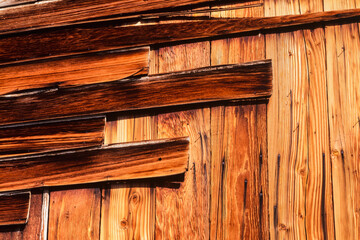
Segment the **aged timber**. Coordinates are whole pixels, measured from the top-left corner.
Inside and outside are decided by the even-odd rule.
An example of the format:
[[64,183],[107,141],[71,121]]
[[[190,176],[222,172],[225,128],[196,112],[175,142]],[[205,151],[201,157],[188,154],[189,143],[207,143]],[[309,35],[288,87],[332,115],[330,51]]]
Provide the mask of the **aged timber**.
[[132,76],[145,75],[148,73],[149,56],[149,47],[125,51],[116,51],[84,54],[79,56],[75,56],[59,58],[54,58],[47,61],[32,61],[27,63],[13,64],[1,67],[0,74],[0,95],[18,91],[22,91],[33,88],[73,86],[118,80]]
[[360,9],[350,10],[334,11],[275,17],[255,18],[219,19],[197,20],[192,20],[181,22],[151,23],[136,25],[121,25],[121,21],[113,21],[92,23],[65,28],[61,28],[47,29],[47,31],[37,31],[4,36],[0,40],[0,49],[6,49],[6,51],[0,51],[0,63],[30,59],[46,58],[50,56],[67,55],[92,51],[96,51],[161,44],[181,41],[207,38],[233,34],[246,33],[267,30],[321,23],[360,17]]
[[56,118],[68,116],[75,116],[122,111],[135,110],[159,107],[226,100],[265,97],[269,97],[271,93],[272,68],[270,60],[241,64],[202,68],[181,72],[166,74],[155,75],[147,77],[122,80],[108,83],[96,84],[63,89],[47,89],[41,92],[27,94],[23,93],[0,97],[0,124],[4,124]]
[[12,193],[6,193],[0,194],[0,226],[26,224],[28,220],[30,207],[30,200],[31,196],[30,192],[16,192]]
[[98,146],[102,145],[104,138],[104,128],[105,120],[104,116],[85,119],[54,121],[45,123],[8,127],[4,128],[0,128],[0,158],[18,155],[55,150],[84,147]]
[[82,184],[115,180],[124,180],[150,178],[174,175],[183,173],[187,170],[189,141],[187,138],[177,138],[153,141],[136,142],[110,145],[102,147],[76,149],[12,158],[7,158],[0,161],[0,191],[9,191],[42,187]]
[[[164,9],[182,7],[190,8],[194,5],[207,3],[220,2],[215,0],[184,0],[180,1],[172,0],[154,0],[148,1],[126,0],[97,0],[96,2],[89,0],[80,0],[75,1],[71,0],[39,1],[34,0],[33,4],[24,5],[20,7],[0,9],[0,18],[2,22],[0,26],[0,34],[15,30],[24,30],[44,27],[48,27],[74,23],[85,20],[117,15],[130,15],[147,11],[155,12]],[[14,5],[13,1],[5,1],[5,3],[0,3],[0,6],[5,4]]]

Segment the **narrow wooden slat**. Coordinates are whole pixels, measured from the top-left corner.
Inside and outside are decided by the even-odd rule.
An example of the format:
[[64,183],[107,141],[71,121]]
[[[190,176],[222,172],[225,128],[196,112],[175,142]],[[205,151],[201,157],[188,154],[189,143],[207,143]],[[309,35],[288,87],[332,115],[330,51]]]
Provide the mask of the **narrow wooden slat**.
[[[0,32],[5,33],[14,30],[35,29],[33,28],[55,26],[74,23],[83,20],[98,18],[115,15],[122,15],[126,14],[131,16],[135,13],[147,11],[158,11],[162,9],[189,6],[196,4],[216,2],[216,0],[182,0],[184,1],[166,0],[138,1],[134,0],[117,0],[113,1],[109,0],[102,0],[94,2],[90,0],[84,0],[76,1],[66,0],[44,1],[40,0],[35,3],[19,7],[0,10],[0,15],[3,23],[0,27]],[[20,0],[5,0],[1,5],[13,5]],[[22,0],[23,2],[28,0]]]
[[26,224],[28,220],[30,207],[31,192],[23,192],[21,193],[8,193],[0,194],[0,226],[12,225],[21,224]]
[[0,97],[0,125],[25,121],[55,118],[67,116],[76,116],[89,114],[131,110],[196,103],[224,100],[260,97],[269,97],[271,93],[271,61],[262,61],[244,64],[204,68],[189,71],[145,77],[138,79],[130,79],[100,84],[90,85],[52,91],[51,90],[27,95]]
[[8,7],[24,4],[28,3],[32,3],[36,1],[37,0],[0,0],[0,8],[7,7]]
[[212,37],[232,34],[247,33],[256,31],[276,29],[287,27],[299,26],[354,18],[360,17],[360,9],[352,9],[354,10],[332,11],[326,12],[263,18],[212,19],[204,20],[193,20],[182,22],[170,22],[155,24],[122,25],[113,21],[94,24],[90,27],[86,25],[78,26],[72,28],[52,29],[45,31],[38,31],[5,36],[0,39],[0,49],[7,49],[0,53],[0,63],[29,59],[34,59],[60,55],[66,55],[83,52],[106,50],[129,47],[143,46]]
[[101,193],[99,188],[83,188],[85,189],[62,190],[50,192],[49,227],[48,235],[47,239],[51,240],[56,239],[84,239],[99,240],[100,210]]
[[153,141],[148,141],[114,145],[92,148],[75,149],[67,151],[62,151],[43,154],[38,154],[22,157],[6,158],[0,161],[0,191],[9,191],[41,187],[54,186],[59,186],[117,180],[123,180],[158,177],[174,175],[183,173],[187,170],[188,156],[188,141],[185,137],[184,138],[172,139]]
[[48,61],[32,62],[0,67],[0,95],[18,91],[23,91],[29,89],[34,89],[46,87],[65,87],[112,81],[135,76],[148,74],[149,48],[134,49],[136,50],[122,51],[104,52],[93,54],[88,54],[65,58],[56,58]]
[[82,147],[99,146],[103,143],[104,136],[103,135],[105,120],[104,116],[85,119],[62,121],[56,121],[45,123],[41,123],[3,128],[0,128],[0,158],[33,153],[38,153],[53,150],[57,150]]

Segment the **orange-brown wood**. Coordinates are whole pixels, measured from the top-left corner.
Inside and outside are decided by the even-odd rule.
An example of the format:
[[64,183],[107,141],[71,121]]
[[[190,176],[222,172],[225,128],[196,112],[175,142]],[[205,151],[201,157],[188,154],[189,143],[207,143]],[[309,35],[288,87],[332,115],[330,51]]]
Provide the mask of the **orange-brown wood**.
[[85,147],[98,146],[102,145],[104,138],[104,130],[105,120],[104,116],[101,116],[92,118],[73,120],[65,120],[16,126],[0,128],[0,158],[21,155],[44,152],[53,150],[57,150],[81,147]]
[[[121,183],[119,184],[113,184],[103,190],[102,208],[101,231],[100,239],[154,239],[155,215],[155,194],[154,189],[151,184],[141,183]],[[157,128],[155,118],[150,117],[126,117],[118,118],[107,121],[105,133],[106,131],[105,143],[107,144],[134,141],[156,139]]]
[[50,153],[29,155],[21,157],[5,158],[0,161],[0,191],[9,191],[41,187],[60,186],[118,180],[150,178],[168,176],[184,173],[188,166],[188,151],[189,143],[187,138],[176,138],[154,141],[150,141],[116,144],[108,146],[92,148],[73,149],[65,151],[49,152]]
[[26,224],[28,220],[29,216],[30,205],[31,199],[31,192],[10,192],[8,193],[4,193],[0,194],[0,226],[5,226],[22,224]]
[[47,239],[51,240],[54,239],[99,239],[100,213],[100,209],[101,193],[99,188],[86,188],[82,189],[66,190],[50,191],[49,228]]
[[148,48],[134,49],[136,50],[122,51],[104,52],[61,58],[56,58],[46,61],[31,61],[26,63],[9,65],[1,67],[0,76],[0,95],[31,89],[58,87],[66,87],[112,81],[135,76],[144,75],[148,73],[149,52]]
[[[156,224],[155,239],[209,239],[209,194],[210,140],[210,109],[207,107],[200,109],[196,109],[185,111],[180,111],[158,115],[158,137],[190,136],[190,148],[189,171],[185,174],[183,182],[166,183],[156,188]],[[158,62],[158,71],[161,72],[177,71],[191,68],[207,66],[210,64],[210,46],[209,42],[203,42],[199,43],[163,48],[157,50]]]
[[259,61],[249,63],[203,68],[199,68],[192,70],[166,74],[153,75],[148,77],[115,81],[108,83],[96,84],[70,88],[50,90],[46,89],[35,93],[23,93],[16,95],[0,97],[0,124],[4,124],[45,119],[57,118],[67,116],[77,116],[90,114],[144,109],[149,108],[218,101],[247,98],[266,97],[271,96],[271,84],[272,74],[271,61]]

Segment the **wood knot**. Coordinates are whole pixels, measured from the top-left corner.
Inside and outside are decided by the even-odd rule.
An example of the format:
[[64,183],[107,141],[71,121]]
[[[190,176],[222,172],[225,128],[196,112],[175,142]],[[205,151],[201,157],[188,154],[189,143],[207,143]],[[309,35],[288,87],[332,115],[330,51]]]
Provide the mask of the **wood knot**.
[[138,204],[140,200],[140,194],[136,192],[131,196],[131,200],[132,204]]
[[126,219],[122,219],[120,222],[120,229],[122,230],[126,230],[128,227],[128,221]]
[[288,231],[289,230],[287,226],[284,224],[279,224],[278,228],[280,232],[281,231]]

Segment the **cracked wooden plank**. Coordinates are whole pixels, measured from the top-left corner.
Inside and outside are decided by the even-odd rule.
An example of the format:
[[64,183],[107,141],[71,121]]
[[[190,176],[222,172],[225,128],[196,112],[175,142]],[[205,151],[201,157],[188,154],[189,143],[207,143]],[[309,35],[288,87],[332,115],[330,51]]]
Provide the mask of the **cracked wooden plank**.
[[137,79],[130,79],[63,89],[47,89],[35,93],[4,96],[0,97],[0,124],[49,119],[70,116],[76,116],[121,111],[126,111],[186,104],[210,102],[226,100],[262,97],[269,97],[271,93],[272,68],[270,60],[233,65],[201,68],[187,71],[149,76]]
[[43,154],[37,154],[20,157],[7,158],[0,160],[0,191],[10,191],[42,187],[61,186],[118,180],[126,180],[169,176],[183,173],[187,170],[189,140],[186,138],[164,139],[163,140],[138,142],[110,145],[101,147],[89,148],[75,149],[64,151],[60,151]]

